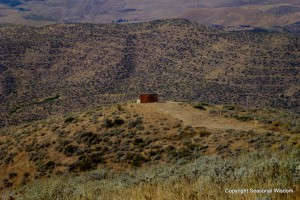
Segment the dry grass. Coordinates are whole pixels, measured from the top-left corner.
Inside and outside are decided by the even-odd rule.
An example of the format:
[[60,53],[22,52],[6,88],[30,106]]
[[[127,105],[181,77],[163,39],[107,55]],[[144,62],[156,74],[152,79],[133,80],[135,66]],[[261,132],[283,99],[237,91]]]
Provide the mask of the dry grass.
[[[206,110],[195,109],[187,103],[180,103],[169,102],[154,104],[123,104],[107,106],[75,113],[70,113],[64,116],[51,117],[46,120],[38,121],[0,129],[0,190],[4,190],[33,182],[57,174],[66,174],[70,173],[79,174],[88,171],[103,168],[111,168],[118,171],[124,171],[138,168],[142,168],[164,163],[176,163],[179,159],[183,162],[190,162],[202,157],[219,155],[223,158],[237,156],[250,152],[271,151],[279,151],[300,147],[299,133],[295,131],[291,132],[283,130],[271,131],[262,127],[265,123],[259,124],[251,122],[244,122],[223,117],[231,112],[231,108],[227,107],[228,111],[220,115],[211,114],[212,110],[223,107],[217,106],[205,106]],[[288,114],[284,121],[293,123],[294,117]],[[193,121],[186,113],[196,116]],[[236,115],[244,112],[236,110]],[[253,115],[259,116],[257,112]],[[245,130],[241,130],[244,126]]]
[[[103,169],[87,173],[81,176],[68,175],[53,177],[49,179],[36,182],[7,193],[1,197],[6,200],[9,196],[19,199],[28,199],[33,200],[46,199],[119,199],[143,199],[147,200],[177,199],[243,199],[247,200],[254,199],[272,199],[277,200],[288,199],[297,199],[300,194],[299,186],[300,170],[299,149],[294,151],[271,153],[264,152],[258,153],[251,153],[237,157],[226,159],[222,159],[219,157],[203,157],[198,159],[191,163],[183,163],[179,161],[175,164],[171,165],[161,165],[153,167],[121,173]],[[294,193],[284,194],[279,194],[275,193],[267,194],[256,194],[252,193],[244,194],[227,194],[224,189],[273,189],[277,188],[288,189],[293,189]]]

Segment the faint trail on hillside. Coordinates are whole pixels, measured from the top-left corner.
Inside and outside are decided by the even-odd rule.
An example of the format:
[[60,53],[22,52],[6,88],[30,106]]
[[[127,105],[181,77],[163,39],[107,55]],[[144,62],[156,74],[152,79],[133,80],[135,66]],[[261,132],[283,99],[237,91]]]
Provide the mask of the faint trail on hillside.
[[215,114],[211,114],[207,111],[198,110],[185,103],[173,102],[168,102],[164,103],[145,104],[142,106],[147,106],[152,108],[152,109],[162,113],[170,115],[182,121],[186,125],[190,125],[194,127],[205,127],[211,129],[224,129],[222,130],[228,129],[243,130],[247,131],[251,130],[260,131],[265,131],[260,125],[254,122],[241,122],[237,120],[230,118],[225,118],[219,115]]

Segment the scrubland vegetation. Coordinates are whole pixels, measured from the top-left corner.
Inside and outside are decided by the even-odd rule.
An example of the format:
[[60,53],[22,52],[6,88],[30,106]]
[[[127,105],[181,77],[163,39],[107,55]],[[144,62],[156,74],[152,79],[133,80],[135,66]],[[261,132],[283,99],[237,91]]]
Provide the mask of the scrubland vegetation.
[[[272,32],[264,30],[230,32],[196,24],[184,19],[173,19],[121,25],[117,24],[59,24],[37,28],[7,24],[0,27],[0,196],[4,199],[152,199],[243,199],[268,200],[295,199],[299,198],[300,164],[299,55],[300,38],[297,34],[285,32]],[[235,195],[226,193],[225,189],[244,189],[280,188],[294,190],[289,194],[253,194]],[[148,104],[135,104],[131,102],[141,92],[158,91],[160,100],[172,100],[172,102]]]
[[299,113],[299,54],[300,39],[299,35],[286,32],[252,31],[237,31],[231,32],[199,25],[184,19],[174,19],[170,20],[158,20],[145,23],[123,24],[59,24],[38,28],[13,25],[0,25],[0,60],[0,127],[43,119],[55,114],[63,114],[86,108],[94,108],[100,104],[125,102],[134,99],[141,92],[159,92],[159,98],[163,100],[194,101],[203,101],[215,104],[232,104],[290,109]]
[[[300,158],[299,132],[297,128],[299,121],[298,115],[281,110],[245,108],[232,105],[215,105],[204,103],[175,103],[183,111],[189,109],[213,119],[231,119],[242,125],[248,123],[253,126],[253,130],[248,130],[213,128],[208,124],[204,127],[194,127],[172,116],[155,109],[155,104],[150,105],[134,104],[129,103],[99,107],[81,112],[75,112],[39,121],[21,124],[0,129],[0,148],[1,198],[6,199],[138,199],[284,199],[295,199],[299,196]],[[267,189],[274,188],[293,189],[294,193],[284,194],[227,194],[224,189],[244,189]],[[170,105],[165,103],[158,105]]]
[[[57,176],[45,180],[41,180],[23,187],[19,188],[11,193],[7,193],[3,195],[4,199],[11,197],[18,199],[26,199],[30,200],[49,199],[122,199],[189,199],[194,200],[199,199],[272,199],[276,200],[289,199],[297,199],[300,194],[299,188],[300,180],[300,150],[275,152],[271,153],[265,152],[249,153],[245,155],[235,156],[225,159],[215,156],[204,156],[190,163],[184,160],[179,160],[172,164],[168,164],[123,172],[114,172],[113,170],[103,169],[92,171],[80,176],[69,175]],[[227,194],[224,189],[252,189],[291,189],[295,192],[286,194],[282,193],[260,194],[246,193],[248,194]]]

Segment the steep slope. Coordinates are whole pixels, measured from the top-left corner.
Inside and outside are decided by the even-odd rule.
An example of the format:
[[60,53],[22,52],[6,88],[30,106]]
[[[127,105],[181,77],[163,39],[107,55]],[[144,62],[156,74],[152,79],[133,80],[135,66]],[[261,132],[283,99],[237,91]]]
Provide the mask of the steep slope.
[[100,103],[111,103],[135,98],[140,92],[157,92],[162,99],[179,100],[195,100],[216,103],[234,103],[252,106],[268,106],[284,108],[292,108],[299,113],[299,71],[300,63],[299,59],[300,35],[288,33],[273,33],[261,30],[244,32],[228,32],[197,25],[186,20],[160,20],[147,23],[120,25],[60,24],[38,28],[10,25],[2,25],[0,29],[0,78],[1,82],[0,105],[0,125],[15,124],[21,121],[28,121],[42,118],[46,116],[94,106]]

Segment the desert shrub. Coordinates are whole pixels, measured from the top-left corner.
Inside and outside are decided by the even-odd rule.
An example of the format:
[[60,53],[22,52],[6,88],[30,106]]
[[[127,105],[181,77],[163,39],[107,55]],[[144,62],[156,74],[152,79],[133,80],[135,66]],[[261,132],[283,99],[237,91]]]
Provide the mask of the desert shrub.
[[96,169],[97,165],[101,163],[105,163],[105,159],[103,157],[103,153],[95,153],[88,155],[84,155],[80,156],[76,162],[71,165],[70,164],[69,171],[89,171],[95,169]]
[[47,98],[40,102],[38,103],[45,103],[52,102],[60,98],[60,95],[55,95],[55,96]]
[[206,110],[206,108],[205,107],[200,105],[197,105],[193,107],[200,110]]
[[78,141],[78,142],[82,142],[86,144],[93,145],[93,144],[97,144],[101,141],[102,141],[101,135],[96,134],[92,132],[89,132],[79,131],[74,134],[74,139]]
[[30,161],[34,161],[34,162],[39,160],[43,160],[45,156],[43,153],[39,152],[31,152],[28,154],[29,158]]
[[59,129],[54,132],[60,137],[64,137],[67,136],[70,132],[71,131],[61,130]]
[[77,151],[78,147],[74,145],[69,145],[65,147],[64,152],[67,156],[71,156]]
[[201,146],[197,146],[196,145],[195,150],[200,151],[204,151],[210,147],[207,145],[199,145]]
[[7,179],[3,179],[3,180],[2,183],[3,181],[3,186],[6,188],[11,187],[13,184],[13,182],[6,178]]
[[116,106],[118,111],[124,111],[123,107],[119,104],[116,105],[118,106]]
[[30,181],[30,177],[29,179],[30,176],[30,173],[29,172],[25,172],[23,175],[21,185],[25,185]]
[[126,122],[121,118],[117,117],[114,121],[114,125],[119,126],[124,124]]
[[130,163],[133,167],[140,167],[144,162],[148,161],[145,157],[138,153],[126,153],[125,157],[124,155],[124,160],[125,160]]
[[133,142],[134,145],[138,145],[145,142],[144,141],[142,138],[135,138]]
[[225,110],[233,111],[237,109],[237,107],[233,105],[224,105],[223,108]]
[[135,128],[138,130],[144,130],[145,128],[142,124],[138,124],[138,126],[137,124]]
[[188,125],[186,126],[185,126],[183,130],[183,134],[194,134],[195,132],[195,130],[193,126],[189,125]]
[[76,155],[80,155],[87,154],[91,153],[92,151],[90,147],[81,147],[82,148],[78,148],[76,151]]
[[198,145],[190,143],[191,144],[186,145],[188,149],[192,151],[196,149],[198,146]]
[[202,102],[199,103],[195,105],[194,104],[194,108],[201,110],[206,110],[205,106],[209,106],[209,104]]
[[145,162],[147,159],[146,158],[139,154],[135,154],[137,155],[133,155],[135,156],[133,157],[131,165],[134,167],[140,167],[144,161]]
[[113,127],[114,124],[113,123],[111,119],[109,119],[105,118],[102,123],[102,127],[106,128],[110,128]]
[[177,156],[178,160],[180,158],[186,157],[190,157],[192,154],[192,152],[188,149],[183,147],[183,148],[178,149],[177,152]]
[[13,161],[13,156],[9,155],[4,159],[4,163],[7,164],[14,162]]
[[90,155],[92,162],[96,164],[105,163],[105,159],[103,157],[103,153],[101,153],[97,152],[99,153],[94,153]]
[[201,130],[199,133],[200,137],[205,137],[211,135],[211,133],[206,130]]
[[254,120],[252,119],[254,118],[248,115],[243,115],[245,116],[237,116],[236,119],[243,122]]
[[187,146],[191,144],[192,143],[190,139],[184,139],[182,142],[183,145]]
[[214,115],[220,114],[219,113],[219,111],[215,109],[211,109],[210,111],[209,109],[209,114]]
[[59,145],[64,146],[65,146],[71,143],[73,141],[66,139],[65,140],[61,140],[59,141]]
[[300,124],[298,124],[292,128],[291,132],[294,133],[300,133]]
[[228,148],[230,146],[227,144],[221,144],[219,145],[218,145],[216,149],[218,152]]
[[[170,164],[153,166],[146,169],[135,169],[121,173],[105,169],[98,170],[80,175],[55,176],[47,180],[39,181],[31,185],[19,188],[8,193],[16,199],[30,200],[49,199],[95,199],[99,198],[108,199],[129,199],[143,197],[158,199],[237,199],[236,194],[228,194],[224,193],[224,187],[233,188],[298,188],[300,175],[299,172],[299,159],[300,151],[289,151],[279,155],[272,153],[263,152],[259,153],[251,153],[238,157],[223,159],[218,156],[203,156],[190,163],[183,164],[177,162]],[[300,192],[294,189],[294,193],[286,194],[270,194],[270,199],[278,200],[285,199],[298,199]],[[262,199],[262,194],[244,194],[243,198],[248,199]]]
[[93,124],[98,124],[99,122],[98,117],[99,116],[96,115],[92,116],[91,120]]
[[47,148],[52,144],[50,142],[46,142],[41,144],[36,144],[36,149],[40,149]]
[[70,123],[76,120],[77,119],[71,116],[69,117],[67,117],[64,122],[66,123]]
[[182,147],[176,150],[173,150],[168,152],[171,157],[173,157],[173,159],[178,160],[183,159],[181,158],[190,159],[192,155],[192,151],[186,147]]
[[28,172],[26,172],[22,175],[25,177],[29,177],[30,175],[30,173]]
[[171,145],[168,145],[165,149],[166,152],[170,152],[176,150],[175,146]]
[[7,153],[7,152],[0,148],[0,160],[2,160],[6,157]]
[[11,179],[17,177],[18,174],[16,172],[12,172],[10,173],[9,174],[9,178]]
[[137,118],[128,122],[128,128],[132,128],[141,127],[141,126],[143,122],[142,118],[140,117]]
[[50,171],[48,170],[53,170],[55,168],[56,164],[54,161],[49,161],[45,163],[41,161],[40,160],[37,164],[37,170],[41,172]]
[[89,171],[95,169],[97,165],[92,161],[91,157],[87,156],[80,156],[76,163],[72,164],[69,169],[71,171]]
[[150,156],[154,156],[157,155],[158,151],[151,150],[148,152]]

